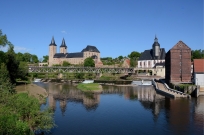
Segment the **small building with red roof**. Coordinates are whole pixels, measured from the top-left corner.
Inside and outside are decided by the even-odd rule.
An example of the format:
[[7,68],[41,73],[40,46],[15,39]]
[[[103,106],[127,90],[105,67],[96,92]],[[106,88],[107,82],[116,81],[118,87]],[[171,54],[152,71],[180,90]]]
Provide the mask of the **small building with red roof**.
[[193,79],[195,84],[197,85],[204,86],[204,59],[194,59],[193,66]]

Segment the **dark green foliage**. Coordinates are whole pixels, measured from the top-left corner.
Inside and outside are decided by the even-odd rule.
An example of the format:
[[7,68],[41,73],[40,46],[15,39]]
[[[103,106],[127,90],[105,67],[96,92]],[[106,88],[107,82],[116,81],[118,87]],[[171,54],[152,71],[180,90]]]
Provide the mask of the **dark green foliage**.
[[84,79],[84,73],[75,73],[75,77],[78,79]]
[[131,59],[135,59],[140,57],[141,53],[137,52],[138,51],[134,51],[132,52],[127,56]]
[[7,57],[6,63],[7,69],[9,72],[10,79],[11,83],[15,84],[14,83],[16,82],[16,78],[18,77],[19,61],[17,61],[15,57],[15,53],[13,49],[15,47],[11,46],[10,45],[8,52],[6,54],[6,59]]
[[64,60],[62,66],[70,66],[71,64],[69,62],[65,61]]
[[86,58],[84,61],[84,67],[95,67],[95,63],[93,59],[89,57],[90,58]]
[[49,56],[47,55],[45,56],[43,56],[43,61],[41,62],[48,62],[49,58]]
[[9,42],[7,39],[7,36],[6,35],[2,33],[1,28],[0,31],[0,46],[5,46],[10,43]]
[[6,61],[6,56],[5,52],[1,51],[0,52],[0,64],[3,63],[7,62]]
[[195,59],[199,59],[204,58],[204,50],[198,49],[200,50],[192,50],[192,54],[191,58],[192,60]]

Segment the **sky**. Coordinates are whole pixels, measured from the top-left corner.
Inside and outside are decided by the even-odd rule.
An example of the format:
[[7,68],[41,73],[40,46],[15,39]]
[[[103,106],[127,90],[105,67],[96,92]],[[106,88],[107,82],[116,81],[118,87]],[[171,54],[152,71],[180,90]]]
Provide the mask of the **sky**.
[[[203,12],[204,14],[203,5],[204,5],[203,0],[0,0],[1,9],[0,20],[0,29],[14,45],[15,52],[27,52],[31,54],[36,54],[40,58],[46,55],[48,55],[49,45],[53,36],[57,45],[57,51],[58,51],[64,37],[67,46],[68,53],[79,52],[88,45],[92,45],[97,47],[101,54],[101,57],[111,57],[126,56],[133,51],[143,52],[145,50],[151,49],[156,34],[161,48],[165,48],[166,53],[170,49],[180,40],[181,40],[193,50],[198,49],[204,49],[203,34]],[[7,50],[1,47],[0,50]]]

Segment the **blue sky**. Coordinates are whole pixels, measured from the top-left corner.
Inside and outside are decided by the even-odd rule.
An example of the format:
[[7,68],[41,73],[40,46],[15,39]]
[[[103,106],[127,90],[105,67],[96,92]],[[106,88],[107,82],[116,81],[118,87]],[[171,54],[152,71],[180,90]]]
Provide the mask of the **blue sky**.
[[166,49],[166,53],[170,49],[180,40],[187,44],[192,49],[204,49],[203,38],[203,0],[0,0],[1,10],[0,19],[0,28],[4,34],[6,34],[9,40],[14,44],[16,52],[28,52],[32,54],[36,54],[40,59],[43,55],[48,55],[48,49],[52,36],[54,36],[58,51],[64,37],[69,52],[79,52],[88,45],[93,45],[97,47],[101,53],[101,57],[118,57],[119,55],[126,56],[133,51],[143,52],[144,50],[151,49],[156,34],[161,47]]

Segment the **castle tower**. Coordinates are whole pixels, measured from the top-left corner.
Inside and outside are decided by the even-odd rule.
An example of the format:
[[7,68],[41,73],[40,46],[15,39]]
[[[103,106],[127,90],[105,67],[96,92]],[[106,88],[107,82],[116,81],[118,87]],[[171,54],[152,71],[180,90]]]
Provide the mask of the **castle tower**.
[[67,47],[64,39],[63,37],[62,43],[60,47],[60,53],[65,53],[63,54],[67,53]]
[[53,36],[50,44],[49,47],[49,66],[52,66],[54,62],[54,58],[53,58],[57,51],[57,44],[56,46],[54,38]]
[[160,43],[159,45],[158,40],[156,36],[155,34],[155,37],[154,42],[152,46],[153,53],[153,57],[154,59],[158,59],[160,55]]

